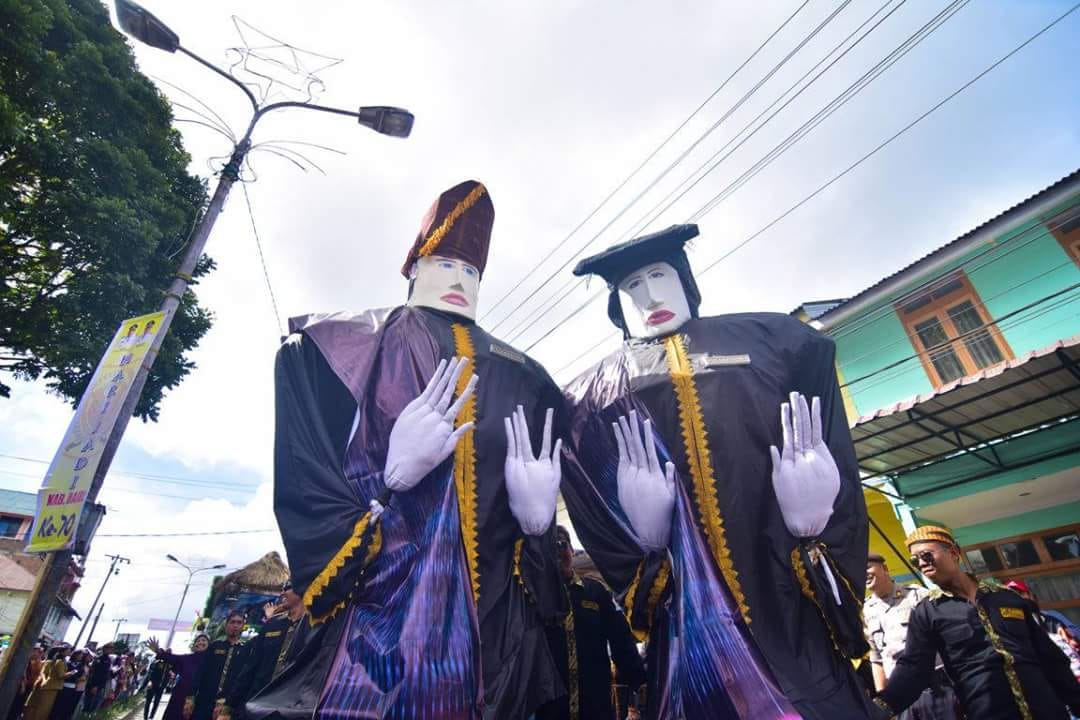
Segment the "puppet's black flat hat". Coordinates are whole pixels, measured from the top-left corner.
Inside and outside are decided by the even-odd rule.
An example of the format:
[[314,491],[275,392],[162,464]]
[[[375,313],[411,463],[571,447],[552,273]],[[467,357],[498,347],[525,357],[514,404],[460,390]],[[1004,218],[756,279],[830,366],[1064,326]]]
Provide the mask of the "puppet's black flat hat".
[[610,287],[614,287],[631,272],[649,263],[665,261],[684,252],[684,244],[700,234],[697,224],[674,225],[661,231],[629,240],[611,247],[600,253],[581,260],[572,271],[575,276],[593,274],[601,276]]

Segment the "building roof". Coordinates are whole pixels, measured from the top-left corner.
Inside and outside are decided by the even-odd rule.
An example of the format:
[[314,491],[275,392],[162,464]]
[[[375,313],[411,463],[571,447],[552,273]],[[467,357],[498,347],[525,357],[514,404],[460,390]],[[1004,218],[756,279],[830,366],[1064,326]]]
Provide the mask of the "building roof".
[[230,594],[238,592],[263,592],[274,594],[280,592],[283,585],[290,577],[289,570],[277,552],[271,551],[258,560],[221,578],[214,584],[212,592],[214,602],[224,594]]
[[846,302],[845,298],[838,299],[811,301],[805,302],[793,310],[788,314],[798,317],[802,314],[806,314],[804,321],[812,321],[817,319],[834,308]]
[[24,492],[7,489],[0,489],[0,513],[11,515],[19,515],[28,517],[32,517],[36,514],[37,497],[36,493]]
[[1080,180],[1080,168],[968,231],[951,241],[902,268],[883,278],[866,289],[826,310],[817,318],[828,324],[829,315],[865,298],[872,293],[887,286],[902,277],[920,269],[920,266],[927,265],[946,252],[973,239],[978,233],[995,224],[1005,224],[1010,221],[1022,217],[1027,211],[1027,206],[1064,187]]
[[13,560],[11,556],[0,554],[0,590],[29,592],[33,590],[35,579],[35,575],[18,563]]
[[852,422],[852,437],[861,471],[874,477],[888,474],[899,488],[899,478],[908,478],[908,492],[918,487],[920,494],[945,483],[965,482],[977,475],[997,473],[1038,462],[1051,456],[1080,450],[1075,426],[1080,419],[1080,334],[951,382],[933,391],[891,404]]

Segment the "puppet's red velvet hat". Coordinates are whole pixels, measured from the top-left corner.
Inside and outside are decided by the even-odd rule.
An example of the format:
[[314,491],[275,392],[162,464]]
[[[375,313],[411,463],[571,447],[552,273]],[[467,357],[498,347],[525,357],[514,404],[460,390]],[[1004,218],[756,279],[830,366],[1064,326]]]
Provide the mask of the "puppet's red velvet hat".
[[412,267],[418,258],[434,254],[461,260],[475,266],[482,276],[485,268],[494,218],[494,207],[486,187],[478,181],[470,180],[459,184],[441,194],[424,217],[421,228],[401,271],[407,278]]

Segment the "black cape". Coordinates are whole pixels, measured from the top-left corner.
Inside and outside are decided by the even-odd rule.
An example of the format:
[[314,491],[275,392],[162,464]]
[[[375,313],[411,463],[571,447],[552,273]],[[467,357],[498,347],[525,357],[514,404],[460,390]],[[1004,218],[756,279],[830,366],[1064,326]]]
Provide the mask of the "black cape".
[[[541,704],[565,692],[544,638],[544,625],[565,613],[554,558],[554,528],[540,537],[525,537],[509,509],[503,475],[506,447],[503,419],[523,404],[537,448],[547,407],[562,408],[561,392],[538,364],[463,318],[423,308],[401,307],[352,315],[313,316],[292,321],[292,333],[278,354],[276,371],[275,510],[289,559],[295,589],[302,594],[317,631],[283,674],[247,706],[255,719],[276,711],[286,716],[353,717],[465,717],[526,718]],[[461,354],[470,355],[478,383],[470,460],[459,464],[456,453],[411,491],[388,496],[382,478],[390,430],[402,408],[422,390],[439,360]],[[413,669],[416,643],[422,645],[426,670]],[[387,510],[377,518],[370,513],[373,498],[383,502]],[[467,492],[459,497],[459,475],[472,477]]]
[[[572,413],[571,436],[580,471],[565,475],[562,490],[572,519],[584,545],[610,585],[623,595],[634,629],[650,637],[650,711],[653,717],[708,712],[714,717],[783,717],[785,697],[805,718],[860,718],[871,712],[848,659],[864,653],[860,614],[868,544],[866,511],[835,369],[833,341],[786,315],[753,313],[691,319],[672,338],[629,342],[564,388]],[[786,530],[772,489],[769,445],[781,446],[780,407],[792,390],[821,399],[825,439],[841,472],[842,486],[826,529],[815,543],[801,543]],[[610,423],[633,409],[651,420],[661,453],[675,462],[680,480],[670,553],[645,554],[636,542],[618,502],[615,472],[618,457]],[[823,589],[821,562],[831,562],[844,596],[840,608]],[[695,468],[710,467],[713,476],[696,481]],[[706,449],[690,464],[691,442]],[[775,701],[767,711],[752,699],[768,697]],[[730,663],[727,670],[717,658],[724,652]],[[710,640],[699,637],[722,627]]]

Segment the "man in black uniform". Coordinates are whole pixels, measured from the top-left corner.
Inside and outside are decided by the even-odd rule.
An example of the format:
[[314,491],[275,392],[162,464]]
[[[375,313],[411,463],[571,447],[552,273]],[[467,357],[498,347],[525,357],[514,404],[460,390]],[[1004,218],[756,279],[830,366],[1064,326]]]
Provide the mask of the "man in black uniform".
[[249,646],[243,644],[240,637],[245,623],[245,617],[242,613],[233,611],[227,618],[225,628],[226,638],[211,643],[193,686],[193,694],[187,698],[186,705],[192,706],[191,720],[211,720],[217,717],[219,706],[224,706],[238,680],[241,670],[245,664]]
[[569,694],[541,708],[537,714],[538,720],[609,720],[616,717],[612,702],[612,682],[611,661],[615,662],[619,686],[627,686],[631,694],[645,682],[644,666],[627,622],[617,609],[609,590],[599,582],[578,576],[573,567],[573,553],[569,533],[565,527],[557,525],[556,534],[557,559],[571,608],[562,625],[551,627],[548,633],[549,642]]
[[148,671],[146,685],[146,693],[144,707],[144,720],[148,720],[156,714],[164,689],[167,676],[168,664],[162,659],[157,657],[151,665]]
[[875,700],[881,718],[889,718],[911,704],[929,684],[934,673],[935,654],[940,654],[966,717],[981,720],[1067,720],[1069,713],[1080,714],[1080,685],[1070,671],[1068,661],[1037,624],[1031,603],[1008,589],[982,582],[964,572],[960,565],[960,551],[949,530],[935,526],[920,527],[906,541],[912,556],[912,564],[939,587],[911,611],[904,653],[900,655],[886,688]]
[[286,581],[274,614],[265,624],[259,635],[250,642],[245,663],[223,709],[219,714],[219,718],[243,716],[242,708],[249,698],[278,675],[290,657],[290,651],[298,642],[298,636],[303,633],[305,611],[302,599],[293,589],[290,581]]

